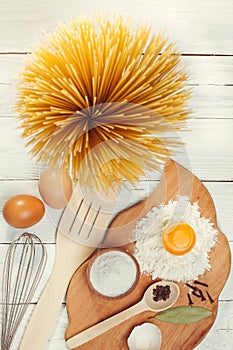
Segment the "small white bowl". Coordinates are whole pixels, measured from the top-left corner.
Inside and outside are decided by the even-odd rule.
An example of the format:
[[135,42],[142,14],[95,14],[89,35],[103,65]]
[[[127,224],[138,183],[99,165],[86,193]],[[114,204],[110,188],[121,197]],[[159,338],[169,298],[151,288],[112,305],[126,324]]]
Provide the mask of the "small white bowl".
[[[118,298],[124,296],[132,291],[132,290],[136,285],[139,279],[140,273],[140,269],[137,260],[129,253],[121,249],[116,248],[112,249],[102,249],[90,259],[89,264],[87,268],[87,280],[90,288],[99,294],[107,298]],[[116,258],[118,262],[122,258],[122,265],[116,265]],[[131,264],[128,271],[127,270],[127,264]]]

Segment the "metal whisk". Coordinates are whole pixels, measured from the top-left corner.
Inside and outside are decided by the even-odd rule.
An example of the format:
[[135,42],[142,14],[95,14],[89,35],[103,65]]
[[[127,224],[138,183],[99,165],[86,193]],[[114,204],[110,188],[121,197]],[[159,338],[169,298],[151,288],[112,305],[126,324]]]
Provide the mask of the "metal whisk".
[[27,309],[33,297],[43,273],[47,259],[47,254],[44,246],[41,240],[36,235],[28,233],[24,233],[12,242],[6,254],[3,272],[2,291],[2,323],[1,350],[9,350],[14,338]]

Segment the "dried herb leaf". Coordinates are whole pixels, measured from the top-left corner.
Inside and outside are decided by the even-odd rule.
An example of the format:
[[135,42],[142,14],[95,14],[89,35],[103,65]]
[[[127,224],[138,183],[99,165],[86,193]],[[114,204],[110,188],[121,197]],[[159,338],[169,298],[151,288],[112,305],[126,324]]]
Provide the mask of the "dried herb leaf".
[[178,306],[180,307],[175,307],[161,312],[156,315],[155,318],[161,321],[169,323],[184,324],[189,324],[198,322],[210,316],[211,316],[212,312],[203,307],[185,306]]

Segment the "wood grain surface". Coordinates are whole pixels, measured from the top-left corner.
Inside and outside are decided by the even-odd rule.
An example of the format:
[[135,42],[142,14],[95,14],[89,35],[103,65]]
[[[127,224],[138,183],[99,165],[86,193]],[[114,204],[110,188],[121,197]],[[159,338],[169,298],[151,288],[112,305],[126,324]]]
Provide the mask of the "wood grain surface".
[[32,48],[40,36],[42,31],[47,31],[58,23],[78,15],[87,16],[93,15],[100,12],[112,16],[116,13],[120,13],[131,18],[134,23],[138,21],[150,22],[154,31],[163,31],[165,27],[167,34],[173,41],[177,41],[183,52],[189,53],[232,54],[232,48],[229,44],[232,39],[232,1],[205,0],[204,5],[202,0],[197,0],[191,4],[186,0],[165,0],[161,1],[153,0],[148,0],[145,2],[138,0],[117,1],[101,0],[96,1],[90,0],[83,1],[79,0],[64,0],[49,1],[45,0],[35,1],[1,0],[1,15],[3,20],[0,23],[0,52],[9,51],[7,52],[27,51]]
[[[232,0],[194,0],[145,0],[94,0],[69,0],[65,1],[59,0],[0,0],[0,209],[8,198],[18,193],[27,193],[39,196],[37,182],[41,169],[30,156],[19,136],[18,123],[14,109],[15,97],[15,86],[18,80],[18,75],[27,52],[31,50],[44,32],[49,31],[61,21],[65,21],[71,17],[107,12],[111,14],[119,13],[126,17],[131,17],[133,21],[144,21],[152,25],[154,32],[162,31],[174,41],[182,54],[182,61],[190,73],[189,84],[193,91],[190,103],[194,113],[189,124],[190,132],[179,135],[187,144],[186,148],[192,166],[188,168],[202,180],[210,192],[215,204],[220,229],[226,234],[233,253],[233,144],[232,140],[233,124],[233,41],[232,30],[233,4]],[[232,350],[233,326],[233,270],[219,298],[219,311],[215,322],[208,335],[194,350]],[[61,213],[46,206],[46,214],[41,222],[28,230],[40,236],[46,246],[49,257],[45,273],[32,303],[28,309],[11,350],[17,350],[23,331],[47,279],[49,278],[54,263],[55,251],[55,237],[56,227]],[[68,321],[64,303],[58,320],[46,350],[65,350],[64,334]],[[1,280],[4,259],[9,243],[22,232],[7,225],[0,211],[0,278]],[[137,189],[133,190],[131,204],[136,203],[147,195],[147,182],[141,181]],[[180,158],[179,161],[182,165],[187,166]],[[156,185],[157,180],[150,185]],[[125,208],[120,206],[119,211]]]
[[[225,284],[230,270],[230,251],[227,238],[218,230],[218,238],[216,246],[211,250],[210,257],[211,270],[199,277],[199,281],[208,285],[208,291],[214,302],[206,297],[205,302],[191,295],[195,306],[202,306],[212,311],[212,316],[197,323],[185,325],[170,324],[155,320],[153,312],[143,312],[131,318],[91,341],[74,349],[79,350],[87,350],[91,349],[100,350],[104,349],[113,350],[128,350],[127,339],[133,327],[144,322],[150,322],[156,324],[162,332],[162,343],[161,350],[191,350],[200,343],[211,327],[215,320],[217,312],[219,295]],[[202,216],[210,219],[217,229],[216,212],[212,199],[208,191],[198,178],[194,176],[188,171],[173,161],[169,161],[166,166],[161,181],[153,193],[145,200],[119,214],[111,224],[106,239],[106,246],[117,246],[119,239],[122,243],[122,235],[127,235],[128,239],[135,228],[135,223],[154,207],[167,202],[172,199],[176,199],[178,195],[189,195],[191,203],[198,202]],[[146,289],[152,282],[150,276],[142,275],[134,290],[121,298],[112,298],[101,297],[90,288],[87,281],[87,268],[89,263],[87,262],[74,274],[67,293],[67,306],[69,321],[69,325],[66,332],[66,339],[70,338],[79,332],[133,305],[141,299]],[[189,305],[187,294],[190,288],[183,282],[179,284],[181,293],[174,306]],[[133,252],[134,244],[132,243],[121,247],[127,251]],[[205,294],[207,287],[200,287]]]

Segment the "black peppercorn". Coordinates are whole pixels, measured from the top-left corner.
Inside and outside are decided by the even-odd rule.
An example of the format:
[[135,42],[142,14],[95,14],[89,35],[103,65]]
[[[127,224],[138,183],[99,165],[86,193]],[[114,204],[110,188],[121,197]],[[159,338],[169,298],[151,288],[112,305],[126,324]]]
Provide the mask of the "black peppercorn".
[[170,286],[168,285],[164,286],[160,285],[157,285],[156,288],[153,289],[153,299],[156,303],[157,302],[161,300],[165,301],[170,297],[171,291]]

